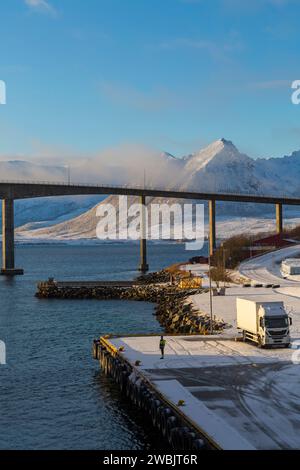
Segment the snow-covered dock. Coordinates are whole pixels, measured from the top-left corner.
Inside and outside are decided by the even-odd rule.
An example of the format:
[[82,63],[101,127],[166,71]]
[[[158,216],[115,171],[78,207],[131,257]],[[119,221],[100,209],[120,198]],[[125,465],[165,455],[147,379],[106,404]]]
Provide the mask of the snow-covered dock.
[[[109,339],[108,355],[112,351],[115,356],[130,367],[127,378],[133,377],[138,382],[151,384],[153,388],[172,410],[181,414],[189,425],[206,440],[206,445],[221,449],[300,449],[300,282],[283,279],[280,273],[280,262],[285,257],[299,253],[300,245],[254,258],[241,264],[238,274],[252,281],[245,286],[230,284],[226,289],[226,296],[213,296],[213,314],[226,322],[227,326],[223,333],[213,336],[165,336],[166,341],[165,358],[160,359],[159,336],[114,337]],[[287,312],[292,317],[293,323],[290,329],[292,345],[289,349],[260,349],[254,345],[240,341],[241,337],[236,327],[236,297],[245,297],[263,301],[283,301]],[[210,296],[208,292],[202,292],[188,297],[186,301],[204,313],[210,313]],[[206,286],[208,265],[188,265],[183,268],[203,276]],[[164,405],[158,404],[158,411]]]
[[252,345],[218,337],[189,337],[180,336],[164,337],[167,341],[165,359],[160,359],[159,348],[159,336],[112,338],[108,340],[117,351],[121,350],[120,354],[133,368],[138,375],[145,378],[176,408],[179,400],[184,400],[185,405],[180,408],[180,412],[185,414],[188,420],[221,449],[296,449],[300,447],[300,367],[292,362],[293,349],[262,350]]

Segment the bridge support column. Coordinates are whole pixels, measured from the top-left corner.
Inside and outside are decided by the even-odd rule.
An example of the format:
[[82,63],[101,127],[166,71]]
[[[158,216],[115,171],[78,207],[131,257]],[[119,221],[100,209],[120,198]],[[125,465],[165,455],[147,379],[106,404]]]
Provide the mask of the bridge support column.
[[143,272],[147,272],[149,269],[149,267],[147,263],[147,235],[146,226],[147,222],[146,217],[146,198],[144,195],[140,196],[140,201],[139,201],[142,207],[141,214],[141,224],[140,231],[141,235],[140,242],[140,263],[139,270]]
[[210,200],[209,203],[209,255],[212,257],[216,248],[216,204],[215,200]]
[[10,198],[2,200],[2,267],[1,274],[11,276],[24,274],[22,269],[15,269],[14,248],[14,200]]
[[283,218],[282,205],[281,203],[277,203],[276,206],[276,230],[277,234],[282,234],[283,230]]

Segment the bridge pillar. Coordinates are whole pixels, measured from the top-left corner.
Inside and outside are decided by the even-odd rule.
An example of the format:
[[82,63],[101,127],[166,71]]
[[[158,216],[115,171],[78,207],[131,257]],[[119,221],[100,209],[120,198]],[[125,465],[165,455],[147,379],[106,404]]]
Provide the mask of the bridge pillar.
[[209,255],[212,257],[216,248],[216,211],[215,213],[216,208],[216,204],[215,200],[209,200]]
[[140,195],[140,204],[142,205],[141,216],[141,224],[140,231],[141,235],[140,242],[140,261],[139,270],[143,272],[147,272],[149,269],[149,267],[147,263],[147,239],[146,226],[147,222],[146,217],[146,198],[143,194],[141,197]]
[[283,216],[282,205],[281,203],[277,203],[276,206],[276,230],[277,234],[281,234],[283,231]]
[[2,267],[1,274],[11,276],[24,274],[22,269],[15,269],[14,248],[14,200],[10,198],[2,200]]

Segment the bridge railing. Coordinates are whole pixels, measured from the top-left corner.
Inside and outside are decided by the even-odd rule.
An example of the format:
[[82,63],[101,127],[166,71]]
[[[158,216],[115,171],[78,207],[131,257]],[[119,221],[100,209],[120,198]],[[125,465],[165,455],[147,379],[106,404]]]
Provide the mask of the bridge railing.
[[217,195],[230,196],[265,197],[278,198],[296,199],[300,198],[300,186],[299,189],[299,195],[276,192],[276,194],[260,191],[259,189],[254,192],[249,191],[237,192],[229,188],[218,188],[213,191],[210,191],[203,189],[196,190],[195,188],[180,190],[177,188],[169,188],[150,185],[133,185],[128,183],[124,185],[118,184],[113,184],[105,183],[107,184],[84,183],[77,182],[55,181],[25,180],[0,180],[0,184],[23,185],[34,185],[70,187],[100,188],[111,189],[124,189],[156,191],[178,193],[188,193],[197,195],[202,193],[213,197]]

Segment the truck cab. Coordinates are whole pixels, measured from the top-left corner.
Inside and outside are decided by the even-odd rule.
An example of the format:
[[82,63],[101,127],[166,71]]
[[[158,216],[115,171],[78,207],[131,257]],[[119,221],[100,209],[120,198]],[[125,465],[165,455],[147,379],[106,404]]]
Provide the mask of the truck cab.
[[261,305],[259,309],[259,336],[260,340],[259,342],[261,346],[270,345],[278,345],[282,344],[287,347],[290,345],[290,336],[289,327],[292,323],[292,319],[288,316],[285,310],[283,305],[277,305],[281,303],[276,302],[276,305],[270,303],[270,305],[266,304]]

